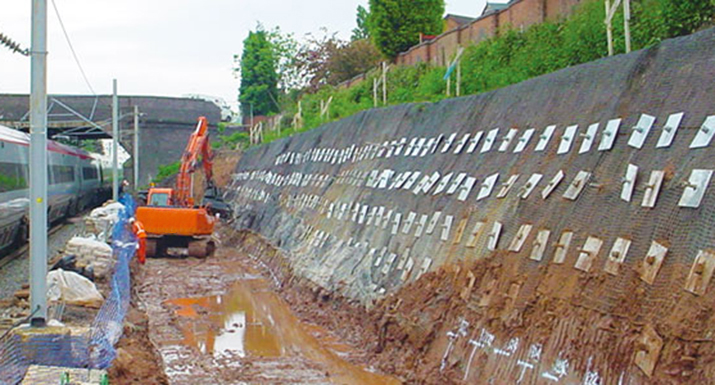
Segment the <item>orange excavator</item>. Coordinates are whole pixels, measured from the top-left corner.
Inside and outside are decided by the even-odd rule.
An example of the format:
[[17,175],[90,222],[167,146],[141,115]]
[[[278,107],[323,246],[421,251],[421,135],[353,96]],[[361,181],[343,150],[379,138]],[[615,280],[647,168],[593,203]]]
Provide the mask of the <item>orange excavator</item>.
[[[213,253],[215,245],[212,239],[217,212],[227,211],[227,205],[220,200],[220,195],[212,180],[212,153],[209,141],[207,118],[200,116],[196,129],[192,134],[182,156],[180,170],[177,176],[175,188],[152,188],[148,190],[147,205],[138,207],[136,211],[136,219],[142,223],[147,234],[146,243],[146,253],[148,257],[164,255],[169,248],[180,248],[188,250],[188,255],[192,257],[206,257]],[[204,201],[199,207],[195,205],[193,193],[194,181],[194,173],[201,165],[203,166],[206,182],[206,193]]]

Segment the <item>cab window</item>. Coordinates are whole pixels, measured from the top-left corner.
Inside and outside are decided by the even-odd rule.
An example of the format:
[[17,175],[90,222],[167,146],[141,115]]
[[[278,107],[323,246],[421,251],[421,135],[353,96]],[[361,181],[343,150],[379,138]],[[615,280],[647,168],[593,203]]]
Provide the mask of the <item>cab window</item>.
[[168,206],[169,204],[169,195],[166,193],[153,193],[151,196],[151,200],[148,205],[155,206]]

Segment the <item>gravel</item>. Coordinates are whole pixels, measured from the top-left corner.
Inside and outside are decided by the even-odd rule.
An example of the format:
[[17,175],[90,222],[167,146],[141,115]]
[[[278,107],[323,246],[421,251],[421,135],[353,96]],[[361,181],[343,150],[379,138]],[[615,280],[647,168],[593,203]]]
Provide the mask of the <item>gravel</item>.
[[[26,251],[19,257],[0,268],[0,299],[9,299],[17,290],[21,289],[22,285],[28,283],[29,279],[29,251]],[[61,225],[60,229],[50,236],[48,241],[49,259],[62,251],[67,241],[74,236],[79,234],[83,231],[84,225],[82,217],[70,218]]]

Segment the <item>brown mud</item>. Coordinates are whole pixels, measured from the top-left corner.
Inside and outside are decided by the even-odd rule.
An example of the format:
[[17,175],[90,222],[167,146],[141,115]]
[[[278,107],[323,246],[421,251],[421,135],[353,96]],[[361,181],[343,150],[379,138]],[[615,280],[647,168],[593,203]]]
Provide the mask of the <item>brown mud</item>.
[[[117,345],[117,356],[108,370],[108,376],[111,384],[127,385],[132,384],[153,384],[160,385],[168,383],[161,364],[161,360],[149,338],[148,329],[148,319],[144,311],[137,306],[136,299],[132,298],[124,323],[123,334]],[[136,276],[141,268],[134,259],[131,264],[132,276]],[[133,287],[136,281],[132,279]]]
[[337,334],[321,326],[319,320],[298,319],[285,302],[276,294],[275,285],[281,283],[269,275],[261,275],[261,267],[244,253],[228,245],[225,240],[214,256],[203,260],[171,258],[149,259],[135,276],[137,300],[147,312],[149,338],[161,358],[163,368],[170,383],[269,383],[273,384],[304,383],[367,384],[398,384],[396,379],[375,372],[365,360],[360,348],[343,341]]

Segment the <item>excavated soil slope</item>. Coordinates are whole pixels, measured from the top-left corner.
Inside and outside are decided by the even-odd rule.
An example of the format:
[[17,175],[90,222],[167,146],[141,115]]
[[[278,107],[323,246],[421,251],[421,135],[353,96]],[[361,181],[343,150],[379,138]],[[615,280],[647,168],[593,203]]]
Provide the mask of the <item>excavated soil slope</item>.
[[258,233],[280,252],[280,267],[336,296],[354,300],[371,309],[383,365],[412,381],[491,383],[715,383],[713,335],[715,328],[713,285],[707,286],[715,266],[715,188],[707,177],[715,167],[714,143],[706,143],[715,128],[715,82],[715,28],[686,37],[670,40],[649,49],[577,66],[489,93],[430,104],[412,104],[367,111],[317,129],[246,151],[237,166],[227,194],[235,209],[234,227]]

